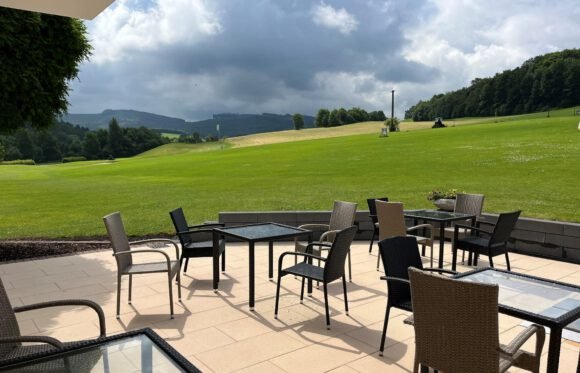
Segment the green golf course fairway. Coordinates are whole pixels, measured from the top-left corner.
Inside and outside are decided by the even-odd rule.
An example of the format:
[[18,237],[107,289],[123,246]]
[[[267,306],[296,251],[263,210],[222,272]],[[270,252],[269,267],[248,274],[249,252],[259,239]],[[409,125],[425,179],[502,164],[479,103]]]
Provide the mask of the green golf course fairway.
[[[96,161],[34,166],[0,166],[0,239],[34,237],[43,238],[104,236],[103,216],[111,212],[121,211],[129,235],[145,235],[173,231],[168,212],[175,207],[183,207],[190,224],[216,219],[219,211],[330,210],[334,200],[357,201],[361,210],[367,210],[366,198],[388,196],[391,200],[404,202],[406,208],[433,208],[425,196],[433,189],[456,189],[467,192],[485,194],[484,212],[522,210],[522,216],[565,221],[580,222],[580,132],[577,128],[579,119],[568,110],[569,116],[533,117],[494,123],[483,117],[481,123],[437,129],[405,130],[405,123],[401,124],[402,131],[384,139],[373,133],[245,147],[210,144],[195,145],[169,144],[140,156],[114,161]],[[329,133],[342,128],[330,128]]]

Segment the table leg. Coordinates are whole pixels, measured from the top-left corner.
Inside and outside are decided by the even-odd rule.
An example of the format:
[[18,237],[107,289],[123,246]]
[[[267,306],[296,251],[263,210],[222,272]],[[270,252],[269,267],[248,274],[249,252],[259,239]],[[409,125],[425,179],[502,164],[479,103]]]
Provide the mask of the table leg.
[[445,232],[444,227],[445,229],[445,223],[440,221],[439,226],[439,261],[438,265],[442,270],[443,266],[444,246],[445,236]]
[[273,281],[273,241],[270,241],[269,244],[269,280],[272,281]]
[[550,339],[548,356],[547,369],[547,373],[557,373],[559,368],[559,363],[561,343],[562,328],[554,327],[550,329]]
[[215,231],[213,233],[213,286],[214,292],[217,292],[219,280],[219,233]]
[[254,311],[254,302],[255,304],[254,296],[255,288],[254,290],[255,284],[255,280],[254,276],[255,272],[255,265],[254,261],[255,259],[254,254],[255,250],[255,244],[252,240],[249,243],[249,303],[250,311]]
[[[312,279],[309,278],[307,281],[307,290],[308,296],[312,296],[313,287],[312,283]],[[310,232],[308,236],[308,242],[309,244],[313,242],[313,232]],[[312,264],[312,258],[308,258],[307,262],[310,264]]]

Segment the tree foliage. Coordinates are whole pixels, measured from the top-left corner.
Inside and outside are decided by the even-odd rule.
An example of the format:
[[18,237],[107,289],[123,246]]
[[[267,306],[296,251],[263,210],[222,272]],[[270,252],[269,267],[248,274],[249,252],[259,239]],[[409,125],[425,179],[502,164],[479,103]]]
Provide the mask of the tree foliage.
[[86,29],[82,21],[65,17],[43,14],[0,7],[0,88],[0,133],[20,128],[27,124],[37,128],[46,128],[52,124],[55,116],[64,113],[67,108],[68,82],[78,75],[78,65],[89,57],[91,48],[86,35]]
[[298,130],[302,129],[304,126],[304,118],[301,114],[297,113],[294,113],[292,117],[295,129]]
[[369,121],[384,121],[386,118],[383,111],[373,111],[369,113],[363,109],[356,107],[349,109],[341,108],[330,110],[323,108],[319,109],[315,119],[315,125],[318,127],[330,127]]
[[405,118],[420,121],[430,121],[437,117],[450,118],[521,114],[580,104],[580,49],[571,49],[535,57],[527,61],[521,67],[496,74],[493,78],[474,79],[469,87],[444,94],[434,95],[429,101],[420,101],[405,112]]

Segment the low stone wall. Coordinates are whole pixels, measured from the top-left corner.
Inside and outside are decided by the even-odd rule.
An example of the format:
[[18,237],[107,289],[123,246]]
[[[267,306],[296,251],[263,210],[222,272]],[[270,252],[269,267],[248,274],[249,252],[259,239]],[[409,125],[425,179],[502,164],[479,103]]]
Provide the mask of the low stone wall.
[[[511,246],[511,251],[524,254],[549,258],[557,260],[580,263],[580,224],[527,218],[520,218],[512,235]],[[292,211],[274,212],[267,211],[263,212],[219,212],[219,222],[224,223],[228,226],[267,222],[275,222],[292,226],[298,226],[303,224],[314,223],[328,224],[330,217],[330,211]],[[368,211],[358,211],[355,219],[360,229],[355,239],[362,240],[369,240],[372,232],[372,223],[369,217]],[[485,214],[481,217],[483,222],[495,223],[498,215],[490,214]]]

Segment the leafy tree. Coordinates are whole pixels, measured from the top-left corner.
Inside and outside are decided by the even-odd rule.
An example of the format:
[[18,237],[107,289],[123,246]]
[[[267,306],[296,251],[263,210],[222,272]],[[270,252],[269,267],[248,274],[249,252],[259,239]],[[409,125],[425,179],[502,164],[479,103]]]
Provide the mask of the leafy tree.
[[20,128],[15,135],[15,143],[21,154],[22,159],[32,159],[34,155],[34,144],[32,140],[28,130],[25,128]]
[[399,124],[400,122],[398,118],[396,117],[392,118],[389,118],[385,120],[384,125],[389,128],[389,132],[395,132],[399,131]]
[[315,123],[316,127],[328,127],[329,125],[329,119],[330,113],[328,109],[320,108],[322,109],[319,109],[315,119]]
[[0,132],[12,130],[23,127],[28,124],[38,128],[45,128],[53,124],[54,117],[65,112],[67,108],[68,82],[78,75],[78,65],[89,57],[91,48],[88,41],[86,29],[82,21],[65,17],[43,14],[0,7],[0,67],[0,88]]
[[55,136],[51,133],[47,131],[43,131],[39,133],[38,140],[39,145],[42,150],[42,157],[38,159],[35,159],[35,161],[40,162],[54,162],[62,160],[62,154],[59,148],[58,143]]
[[108,145],[112,156],[117,157],[124,156],[123,151],[124,135],[123,131],[118,123],[118,121],[113,117],[109,123],[108,130]]
[[0,161],[4,161],[5,151],[4,147],[2,143],[0,143]]
[[292,118],[293,118],[293,121],[295,129],[298,130],[302,129],[304,126],[304,119],[302,115],[298,113],[295,113]]
[[192,134],[193,143],[201,143],[202,141],[202,139],[199,133],[194,131]]
[[85,137],[83,143],[83,152],[84,156],[88,159],[98,159],[101,154],[101,146],[97,134],[94,132],[89,132]]
[[328,120],[328,126],[331,127],[342,125],[341,124],[338,114],[338,110],[335,109],[330,112]]

